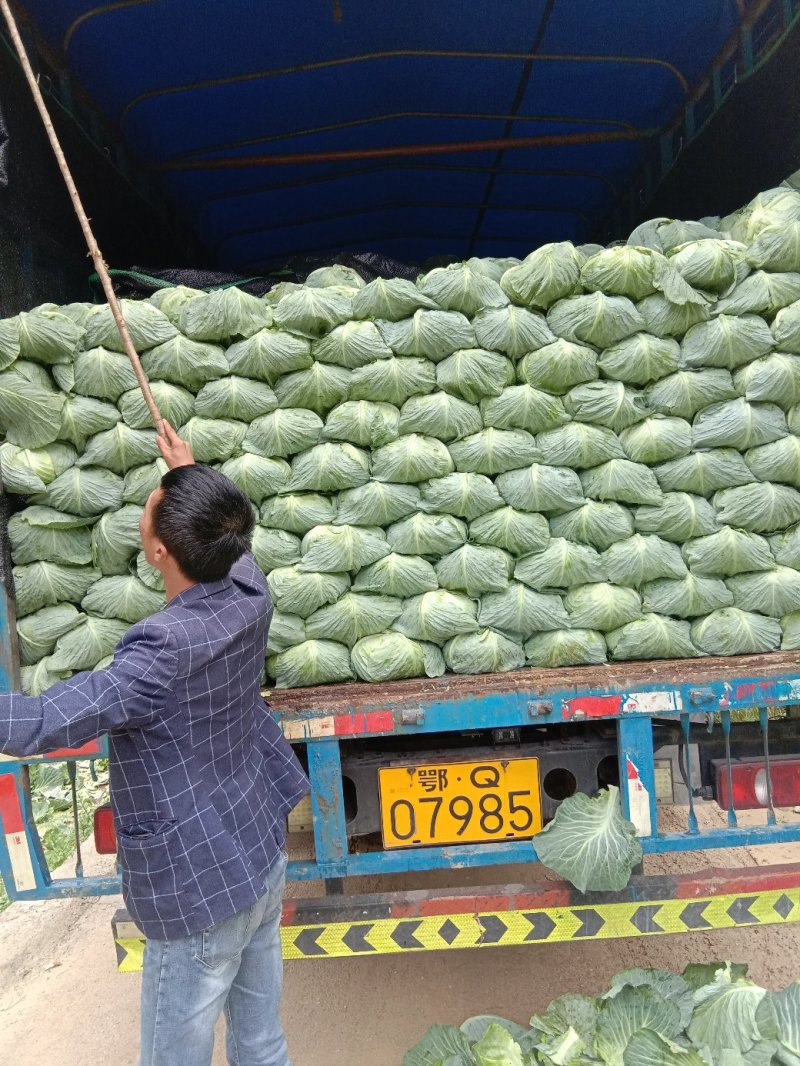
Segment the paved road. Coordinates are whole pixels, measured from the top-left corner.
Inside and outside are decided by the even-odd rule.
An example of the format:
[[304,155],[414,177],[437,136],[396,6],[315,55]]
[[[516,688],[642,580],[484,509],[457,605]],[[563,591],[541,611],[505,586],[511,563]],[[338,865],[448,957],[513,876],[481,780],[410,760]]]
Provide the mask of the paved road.
[[[293,962],[286,966],[284,1021],[295,1066],[399,1066],[404,1052],[436,1021],[458,1022],[475,1013],[501,1013],[523,1022],[565,991],[595,993],[605,990],[613,974],[629,966],[657,966],[679,970],[688,962],[729,958],[750,963],[751,976],[768,987],[781,987],[800,974],[800,925],[587,943],[556,944],[355,959]],[[80,900],[14,906],[0,917],[0,1060],[19,1066],[131,1066],[136,1063],[139,978],[117,974],[109,923],[118,899]],[[737,849],[733,852],[672,856],[648,863],[652,871],[692,870],[715,864],[740,866],[800,860],[800,846],[777,849]],[[225,1066],[224,1053],[220,1039],[213,1066]],[[386,889],[399,887],[396,879],[384,882]]]

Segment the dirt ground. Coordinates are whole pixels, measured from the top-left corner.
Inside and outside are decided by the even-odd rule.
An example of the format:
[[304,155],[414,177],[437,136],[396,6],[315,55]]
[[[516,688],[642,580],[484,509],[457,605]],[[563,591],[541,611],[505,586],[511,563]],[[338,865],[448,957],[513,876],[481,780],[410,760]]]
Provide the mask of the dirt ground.
[[[630,966],[656,966],[680,971],[688,962],[727,959],[749,963],[751,977],[768,987],[780,988],[800,975],[800,924],[624,940],[540,945],[360,958],[289,962],[286,967],[283,1015],[294,1066],[400,1066],[404,1052],[435,1022],[459,1023],[474,1013],[499,1013],[523,1022],[557,996],[570,990],[594,994],[606,989],[613,974]],[[117,974],[109,920],[121,901],[116,897],[14,905],[0,917],[0,1061],[22,1066],[132,1066],[137,1061],[139,977]],[[647,872],[693,871],[712,865],[739,867],[800,860],[800,844],[665,856],[647,860]],[[462,871],[459,877],[439,875],[430,879],[430,885],[485,883],[487,874]],[[386,878],[357,886],[359,891],[399,889],[399,880]],[[494,883],[520,881],[518,866],[505,879],[497,869],[491,876]],[[220,1030],[213,1066],[224,1066],[225,1058]],[[705,817],[716,821],[717,811],[710,807]],[[782,818],[796,821],[799,815],[788,811]]]

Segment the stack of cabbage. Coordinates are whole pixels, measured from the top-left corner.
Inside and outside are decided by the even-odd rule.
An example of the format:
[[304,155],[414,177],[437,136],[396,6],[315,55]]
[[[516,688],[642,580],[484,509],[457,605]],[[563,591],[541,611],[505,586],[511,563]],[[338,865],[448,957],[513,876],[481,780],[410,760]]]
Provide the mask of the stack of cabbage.
[[[303,286],[283,284],[261,300],[233,288],[207,294],[175,287],[123,308],[158,404],[203,462],[215,464],[247,492],[259,514],[254,549],[275,603],[267,668],[279,686],[473,672],[708,654],[728,655],[800,648],[800,243],[800,192],[788,185],[761,195],[736,216],[699,223],[652,220],[615,248],[548,244],[523,260],[470,260],[408,280],[364,281],[341,266],[314,272]],[[28,498],[10,523],[25,688],[37,693],[59,678],[106,662],[126,626],[160,607],[164,588],[138,552],[141,507],[163,473],[151,424],[108,308],[82,304],[42,307],[0,323],[0,457],[6,489]]]

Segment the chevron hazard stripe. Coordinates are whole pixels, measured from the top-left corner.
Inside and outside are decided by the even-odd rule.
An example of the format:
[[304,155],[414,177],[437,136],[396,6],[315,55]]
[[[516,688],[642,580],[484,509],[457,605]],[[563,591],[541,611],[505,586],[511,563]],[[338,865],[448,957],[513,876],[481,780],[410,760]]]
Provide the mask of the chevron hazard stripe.
[[[518,945],[525,944],[612,939],[718,929],[800,922],[800,887],[787,887],[768,891],[707,896],[703,898],[613,902],[500,911],[435,914],[282,925],[281,933],[284,959],[290,960],[327,958]],[[117,923],[115,931],[119,968],[123,973],[141,969],[144,941],[129,921]]]

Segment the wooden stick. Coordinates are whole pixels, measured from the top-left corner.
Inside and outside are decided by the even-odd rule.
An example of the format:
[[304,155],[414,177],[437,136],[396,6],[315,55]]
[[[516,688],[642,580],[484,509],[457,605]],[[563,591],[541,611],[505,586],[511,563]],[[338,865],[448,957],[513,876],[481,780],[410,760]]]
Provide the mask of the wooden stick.
[[105,262],[95,238],[48,111],[35,74],[32,68],[8,0],[0,0],[0,9],[4,17],[26,78],[65,183],[97,273],[118,328],[126,353],[131,363],[139,385],[159,436],[164,432],[163,419],[153,397],[148,381],[131,338]]

